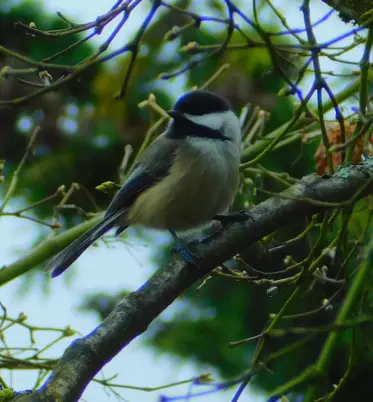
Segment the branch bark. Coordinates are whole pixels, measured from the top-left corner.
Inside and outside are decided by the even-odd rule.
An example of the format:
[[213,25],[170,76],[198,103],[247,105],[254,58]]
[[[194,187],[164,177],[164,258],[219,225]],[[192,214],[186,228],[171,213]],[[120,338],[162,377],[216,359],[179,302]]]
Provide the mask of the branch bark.
[[362,0],[321,0],[325,3],[336,10],[340,13],[340,17],[346,22],[356,21],[358,24],[362,24],[367,21],[370,17],[370,11],[373,7],[373,0],[360,1]]
[[[215,267],[270,233],[303,217],[309,216],[326,208],[335,208],[335,205],[321,206],[321,202],[330,203],[344,203],[354,198],[361,198],[373,192],[373,157],[361,165],[342,168],[332,177],[307,176],[298,184],[254,207],[251,211],[253,220],[249,219],[244,222],[230,224],[213,236],[197,245],[194,251],[201,257],[199,269],[189,266],[176,255],[168,265],[158,270],[142,287],[124,297],[105,320],[89,334],[72,342],[63,355],[53,372],[42,387],[32,393],[17,398],[17,402],[70,402],[77,401],[88,384],[102,367],[106,364],[134,339],[145,331],[152,321],[181,294],[196,281],[206,275]],[[309,202],[309,199],[315,200],[318,204]]]

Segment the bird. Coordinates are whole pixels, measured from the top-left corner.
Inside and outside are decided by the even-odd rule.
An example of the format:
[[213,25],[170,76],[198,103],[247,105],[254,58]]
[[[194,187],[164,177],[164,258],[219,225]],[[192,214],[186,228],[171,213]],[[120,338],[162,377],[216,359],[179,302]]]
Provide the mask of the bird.
[[[164,132],[153,141],[139,158],[122,186],[113,198],[102,220],[74,241],[53,258],[47,265],[46,270],[51,272],[51,277],[59,276],[92,244],[112,228],[117,227],[115,235],[122,233],[128,226],[136,224],[150,229],[168,230],[176,241],[177,247],[187,262],[195,263],[195,257],[179,237],[181,233],[205,227],[214,220],[220,220],[223,225],[229,216],[228,211],[235,197],[239,183],[239,171],[241,144],[241,130],[239,121],[229,101],[223,96],[204,90],[195,90],[186,93],[179,97],[171,110],[167,112],[171,119]],[[235,220],[234,212],[231,220]]]

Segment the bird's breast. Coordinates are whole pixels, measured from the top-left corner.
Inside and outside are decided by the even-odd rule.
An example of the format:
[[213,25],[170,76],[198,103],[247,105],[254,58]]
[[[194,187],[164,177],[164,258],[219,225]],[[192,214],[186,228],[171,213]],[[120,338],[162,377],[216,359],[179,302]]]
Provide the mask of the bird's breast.
[[161,229],[188,230],[205,224],[216,215],[227,210],[234,198],[238,184],[238,172],[240,152],[236,144],[225,141],[218,141],[194,138],[181,147],[168,176],[152,187],[141,193],[129,209],[128,219],[129,223],[137,223],[149,227]]

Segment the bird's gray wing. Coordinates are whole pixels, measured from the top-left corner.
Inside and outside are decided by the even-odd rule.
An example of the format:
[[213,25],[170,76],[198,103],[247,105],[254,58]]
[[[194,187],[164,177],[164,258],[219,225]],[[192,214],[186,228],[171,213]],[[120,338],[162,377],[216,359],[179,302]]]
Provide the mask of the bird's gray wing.
[[[45,270],[52,270],[51,276],[54,277],[59,275],[65,271],[84,251],[100,237],[113,227],[118,225],[121,220],[122,216],[126,214],[128,208],[136,198],[144,189],[148,188],[168,174],[174,158],[174,154],[177,147],[177,140],[171,140],[161,134],[149,147],[140,158],[129,177],[122,187],[115,196],[108,208],[102,221],[89,230],[63,250],[50,261]],[[126,228],[122,226],[117,231],[116,235]]]
[[127,208],[132,204],[140,193],[168,175],[174,159],[175,154],[179,141],[174,139],[169,139],[163,133],[151,144],[139,159],[132,172],[120,190],[116,194],[113,199],[106,212],[105,217],[115,213],[120,209]]
[[[108,231],[122,221],[122,217],[127,213],[127,209],[136,198],[140,192],[151,185],[161,173],[166,174],[166,169],[159,172],[158,176],[148,173],[140,164],[132,173],[122,188],[118,191],[105,214],[103,220],[82,235],[59,253],[50,261],[45,269],[47,271],[52,270],[51,276],[55,277],[63,273],[87,248]],[[127,226],[120,226],[116,232],[116,236],[128,227]]]

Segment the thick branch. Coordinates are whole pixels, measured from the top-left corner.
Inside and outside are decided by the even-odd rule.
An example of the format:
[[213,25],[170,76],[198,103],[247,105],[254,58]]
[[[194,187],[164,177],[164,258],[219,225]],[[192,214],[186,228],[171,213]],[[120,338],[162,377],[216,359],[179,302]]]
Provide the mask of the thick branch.
[[[17,399],[18,402],[63,401],[69,402],[77,401],[86,387],[99,370],[135,338],[146,330],[153,320],[181,294],[197,280],[201,278],[215,267],[266,235],[281,227],[326,208],[320,203],[346,203],[359,193],[359,198],[373,191],[373,158],[360,165],[343,168],[332,177],[307,176],[302,181],[283,192],[280,197],[273,197],[258,205],[251,210],[254,220],[229,225],[209,239],[202,242],[196,247],[197,254],[202,256],[199,270],[193,266],[189,266],[176,255],[169,265],[157,271],[141,288],[125,297],[96,329],[86,336],[73,342],[67,349],[51,375],[41,389]],[[317,203],[311,203],[304,199],[314,199]]]
[[373,0],[360,1],[362,0],[321,0],[325,3],[332,7],[340,13],[340,17],[345,21],[355,21],[359,24],[363,23],[370,19],[371,15],[370,14],[371,10],[373,7]]

